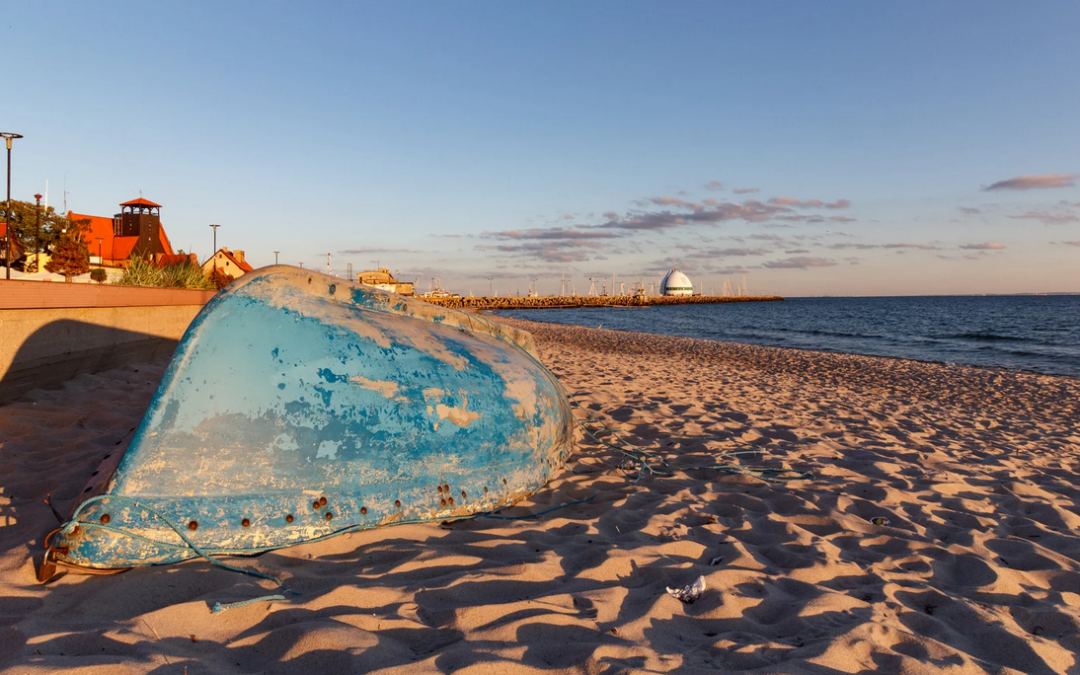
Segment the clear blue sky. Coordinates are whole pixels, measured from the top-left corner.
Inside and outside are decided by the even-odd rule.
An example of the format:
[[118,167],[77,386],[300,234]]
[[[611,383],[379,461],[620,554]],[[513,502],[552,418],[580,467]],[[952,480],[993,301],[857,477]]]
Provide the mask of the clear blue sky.
[[656,281],[676,254],[680,267],[707,290],[745,274],[751,290],[789,295],[1080,291],[1080,2],[763,3],[511,2],[258,3],[54,2],[15,0],[4,4],[5,93],[0,98],[0,130],[22,133],[13,154],[13,197],[26,200],[49,184],[49,203],[83,213],[111,216],[119,203],[140,195],[158,202],[173,245],[208,256],[213,239],[208,223],[220,223],[218,244],[245,251],[254,265],[270,264],[277,249],[283,262],[324,269],[329,251],[336,271],[381,263],[425,288],[433,276],[455,291],[486,293],[489,275],[502,293],[526,290],[529,276],[540,277],[540,292],[557,292],[562,272],[587,292],[589,275]]

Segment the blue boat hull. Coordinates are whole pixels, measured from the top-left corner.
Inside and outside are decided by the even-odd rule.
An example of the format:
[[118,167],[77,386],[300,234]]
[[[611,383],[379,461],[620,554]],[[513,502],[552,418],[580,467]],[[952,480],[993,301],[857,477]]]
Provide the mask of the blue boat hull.
[[51,548],[56,562],[88,568],[109,569],[176,562],[204,554],[248,554],[306,542],[349,531],[399,523],[459,519],[511,504],[541,488],[566,459],[572,447],[572,416],[557,380],[536,359],[530,335],[480,318],[292,267],[269,267],[243,276],[210,301],[186,332],[134,437],[101,494],[85,500]]

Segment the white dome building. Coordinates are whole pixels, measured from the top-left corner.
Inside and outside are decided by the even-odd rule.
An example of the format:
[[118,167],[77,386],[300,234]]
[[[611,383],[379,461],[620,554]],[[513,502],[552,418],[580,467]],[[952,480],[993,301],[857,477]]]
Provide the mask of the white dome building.
[[666,274],[661,283],[661,294],[665,296],[689,296],[693,294],[693,287],[690,279],[676,267]]

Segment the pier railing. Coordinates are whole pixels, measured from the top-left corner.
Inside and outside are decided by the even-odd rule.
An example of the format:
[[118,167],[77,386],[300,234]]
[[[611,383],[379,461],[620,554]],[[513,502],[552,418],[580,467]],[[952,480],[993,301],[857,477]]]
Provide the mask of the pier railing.
[[466,297],[444,298],[424,298],[417,296],[421,300],[444,307],[454,309],[502,310],[523,309],[545,309],[591,307],[642,307],[664,305],[701,304],[742,302],[781,301],[785,298],[778,296],[649,296],[645,297],[623,296],[551,296],[529,297]]

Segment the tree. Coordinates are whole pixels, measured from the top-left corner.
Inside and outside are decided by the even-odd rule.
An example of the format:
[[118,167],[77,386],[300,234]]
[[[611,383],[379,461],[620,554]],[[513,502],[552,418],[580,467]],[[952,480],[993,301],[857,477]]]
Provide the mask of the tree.
[[83,274],[89,271],[89,252],[84,241],[84,232],[89,230],[90,221],[86,219],[75,221],[70,221],[65,218],[66,227],[61,230],[60,234],[53,247],[51,260],[44,266],[48,272],[64,274],[66,282],[70,283],[72,276]]
[[215,267],[209,276],[210,282],[219,290],[223,288],[235,279],[234,277]]
[[[27,254],[32,254],[35,250],[38,235],[37,220],[37,207],[34,201],[22,201],[13,199],[11,203],[12,216],[11,220],[15,238]],[[57,213],[54,207],[41,206],[40,251],[45,253],[55,243],[68,225],[67,218],[62,214]],[[0,201],[0,212],[6,207],[6,201]]]
[[102,284],[107,280],[108,276],[107,272],[104,268],[99,267],[92,269],[90,274],[92,280],[100,284]]

